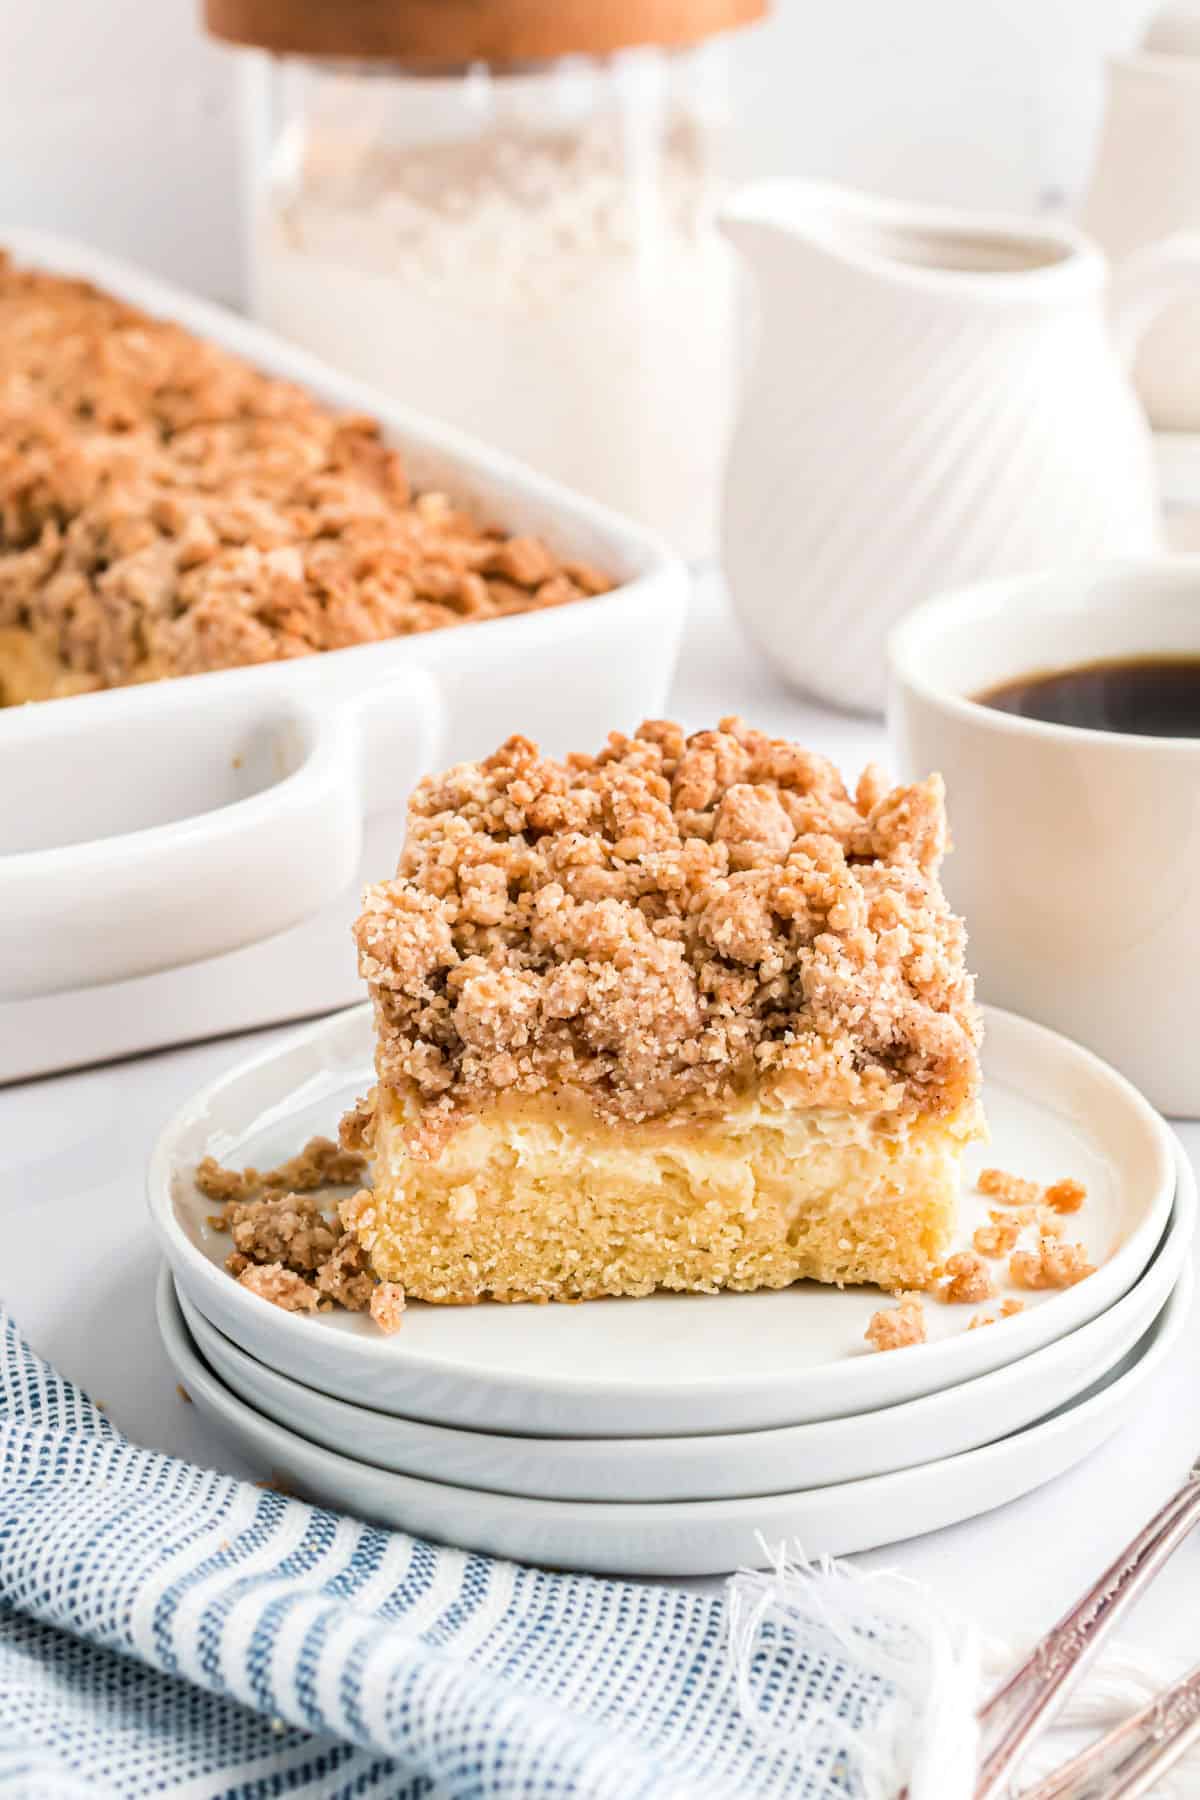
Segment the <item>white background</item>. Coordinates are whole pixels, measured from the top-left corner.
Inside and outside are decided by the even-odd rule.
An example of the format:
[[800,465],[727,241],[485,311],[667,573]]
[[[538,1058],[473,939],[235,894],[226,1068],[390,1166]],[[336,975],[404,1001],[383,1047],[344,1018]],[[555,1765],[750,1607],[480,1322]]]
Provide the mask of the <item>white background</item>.
[[[747,171],[831,176],[912,198],[1028,210],[1074,203],[1085,180],[1102,88],[1104,54],[1136,40],[1153,0],[836,0],[778,0],[771,22],[744,36],[734,52],[742,126],[738,161]],[[233,56],[202,38],[196,0],[0,0],[0,221],[59,229],[133,258],[188,286],[227,301],[242,297]]]

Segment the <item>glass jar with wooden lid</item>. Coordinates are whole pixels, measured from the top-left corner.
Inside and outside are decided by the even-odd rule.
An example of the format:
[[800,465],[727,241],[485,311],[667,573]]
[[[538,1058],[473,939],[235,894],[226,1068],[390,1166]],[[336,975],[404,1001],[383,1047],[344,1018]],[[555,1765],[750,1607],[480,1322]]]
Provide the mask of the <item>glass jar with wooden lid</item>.
[[459,427],[658,530],[692,558],[709,554],[716,542],[718,478],[731,405],[733,271],[712,219],[721,194],[730,118],[728,35],[760,15],[767,0],[204,0],[209,31],[245,49],[246,142],[251,308],[266,323],[393,397]]

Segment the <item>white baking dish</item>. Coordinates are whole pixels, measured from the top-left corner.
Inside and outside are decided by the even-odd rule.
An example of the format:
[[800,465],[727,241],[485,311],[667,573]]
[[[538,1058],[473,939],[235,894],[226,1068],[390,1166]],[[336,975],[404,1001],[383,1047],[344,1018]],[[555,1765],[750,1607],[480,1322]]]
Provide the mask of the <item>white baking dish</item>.
[[676,558],[643,531],[449,430],[390,403],[263,330],[80,245],[19,230],[1,234],[18,262],[87,279],[308,388],[331,405],[378,416],[418,486],[442,489],[489,521],[543,537],[554,551],[599,565],[622,583],[610,594],[553,609],[295,660],[0,710],[0,1081],[332,1009],[361,997],[349,932],[363,882],[389,873],[402,841],[406,795],[420,769],[485,753],[516,730],[555,750],[597,747],[611,727],[629,728],[663,706],[687,601],[685,572]]

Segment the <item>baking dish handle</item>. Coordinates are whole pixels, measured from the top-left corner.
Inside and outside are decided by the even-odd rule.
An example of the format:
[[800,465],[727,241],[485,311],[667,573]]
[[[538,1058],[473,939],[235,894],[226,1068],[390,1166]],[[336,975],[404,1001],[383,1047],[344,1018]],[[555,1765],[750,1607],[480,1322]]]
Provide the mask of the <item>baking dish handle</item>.
[[297,926],[346,894],[359,874],[365,817],[381,787],[393,807],[436,758],[443,738],[443,708],[437,683],[427,671],[412,669],[337,704],[290,700],[250,683],[234,697],[205,683],[140,694],[136,716],[117,710],[93,716],[83,744],[70,713],[75,701],[47,703],[23,738],[20,780],[0,783],[0,1002],[118,982],[222,955]]

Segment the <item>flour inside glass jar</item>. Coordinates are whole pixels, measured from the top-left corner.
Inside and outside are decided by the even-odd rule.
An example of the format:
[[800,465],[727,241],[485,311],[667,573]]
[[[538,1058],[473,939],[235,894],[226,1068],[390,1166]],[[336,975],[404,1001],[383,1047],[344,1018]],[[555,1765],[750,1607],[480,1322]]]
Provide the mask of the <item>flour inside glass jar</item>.
[[723,44],[717,40],[687,51],[631,49],[603,59],[573,58],[502,73],[481,64],[448,74],[420,75],[379,67],[285,62],[270,69],[275,132],[255,208],[254,304],[265,322],[399,401],[452,424],[660,531],[687,555],[704,556],[715,546],[717,481],[730,410],[732,269],[712,219],[722,191],[719,163],[726,113]]

